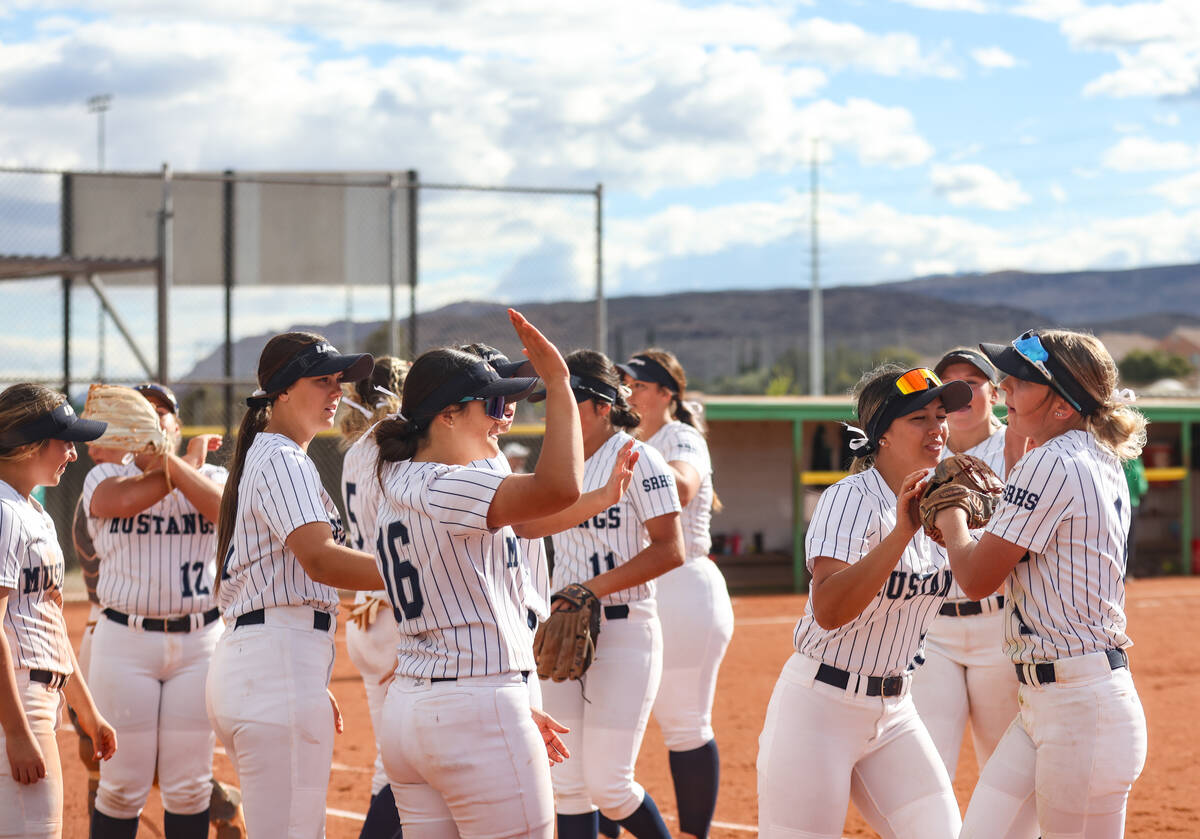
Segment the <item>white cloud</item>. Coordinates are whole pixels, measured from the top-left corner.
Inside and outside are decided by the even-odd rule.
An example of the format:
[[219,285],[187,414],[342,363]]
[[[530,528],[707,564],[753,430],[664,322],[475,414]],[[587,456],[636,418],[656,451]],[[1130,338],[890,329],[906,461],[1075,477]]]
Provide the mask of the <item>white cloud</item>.
[[1164,114],[1155,114],[1152,118],[1158,124],[1170,127],[1177,127],[1180,123],[1180,115],[1176,112],[1172,111]]
[[978,13],[985,13],[989,11],[988,4],[980,0],[893,0],[910,6],[939,11],[956,11]]
[[1049,191],[1052,198],[1058,203],[1066,203],[1069,199],[1068,193],[1066,191],[1059,183],[1056,182],[1049,185]]
[[1032,200],[1015,179],[1005,177],[982,165],[976,164],[962,164],[956,165],[936,164],[931,167],[930,174],[934,192],[944,197],[954,206],[971,207],[994,210],[1011,210]]
[[1200,164],[1200,147],[1177,141],[1163,142],[1144,137],[1125,137],[1104,152],[1102,162],[1105,167],[1121,172],[1181,170]]
[[853,23],[841,23],[819,18],[815,18],[794,24],[787,43],[778,49],[777,55],[786,59],[824,64],[837,68],[850,67],[889,76],[910,75],[917,76],[926,75],[944,78],[958,78],[961,72],[941,54],[945,49],[927,53],[922,49],[919,39],[908,33],[897,32],[878,35],[866,31]]
[[1016,58],[1000,47],[993,46],[991,47],[978,48],[971,51],[971,57],[982,67],[986,69],[1009,69],[1017,66],[1018,62]]
[[1178,178],[1161,182],[1150,187],[1149,191],[1163,198],[1173,205],[1181,207],[1193,207],[1200,206],[1200,171],[1195,171]]
[[1029,0],[1014,8],[1013,13],[1056,23],[1070,44],[1076,49],[1111,53],[1119,68],[1102,74],[1084,86],[1084,95],[1118,97],[1157,97],[1186,96],[1200,91],[1200,5],[1191,0],[1156,0],[1118,5],[1111,4],[1087,5],[1079,0]]

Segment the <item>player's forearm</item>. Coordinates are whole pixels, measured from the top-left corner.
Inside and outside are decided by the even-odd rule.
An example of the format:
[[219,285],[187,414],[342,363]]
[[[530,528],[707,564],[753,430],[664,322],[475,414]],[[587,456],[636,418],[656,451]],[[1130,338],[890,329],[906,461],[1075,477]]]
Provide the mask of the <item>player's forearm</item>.
[[90,718],[98,717],[99,713],[95,706],[94,701],[78,663],[73,648],[68,647],[70,654],[73,673],[63,689],[64,694],[68,704],[75,710],[76,714]]
[[173,486],[181,492],[205,518],[214,523],[218,522],[223,487],[202,474],[188,462],[173,454],[167,456],[167,467]]
[[567,379],[563,376],[561,380],[553,379],[547,383],[546,411],[547,417],[543,447],[533,474],[540,493],[564,507],[575,502],[580,496],[584,466],[582,435],[577,405]]
[[600,598],[647,582],[683,564],[685,560],[682,541],[673,539],[653,542],[627,562],[590,580],[582,583]]
[[605,510],[614,503],[606,486],[581,494],[575,503],[557,513],[513,526],[517,536],[527,539],[540,538],[553,535],[574,527]]
[[978,552],[979,542],[970,536],[962,510],[953,509],[938,517],[937,521],[950,561],[955,580],[968,598],[978,600],[989,596],[1001,586],[1009,571],[997,563],[987,563]]
[[16,682],[14,662],[5,632],[0,631],[0,724],[7,738],[15,738],[22,735],[32,739],[33,735],[23,708]]
[[160,468],[134,476],[109,478],[101,482],[95,489],[90,505],[89,515],[99,518],[127,518],[138,514],[162,500],[168,493],[167,478]]
[[297,555],[306,572],[314,581],[340,589],[372,591],[384,588],[385,584],[380,575],[375,560],[372,555],[337,544],[331,538],[327,544],[319,547],[306,556]]
[[901,531],[894,530],[860,560],[827,576],[814,586],[810,595],[815,620],[823,629],[835,629],[855,619],[879,594],[912,537]]

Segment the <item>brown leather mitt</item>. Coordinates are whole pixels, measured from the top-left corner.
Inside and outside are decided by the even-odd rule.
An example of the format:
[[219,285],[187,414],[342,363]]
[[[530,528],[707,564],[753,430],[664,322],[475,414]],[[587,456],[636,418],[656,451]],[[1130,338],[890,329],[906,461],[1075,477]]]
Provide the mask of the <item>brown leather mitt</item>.
[[968,529],[977,529],[985,526],[993,514],[1003,492],[1004,484],[982,459],[967,454],[957,454],[942,460],[932,474],[919,502],[920,519],[926,534],[938,544],[943,544],[943,536],[935,524],[936,515],[942,510],[951,507],[960,507],[966,512]]
[[[586,586],[576,583],[565,587],[551,597],[551,611],[549,617],[539,626],[534,639],[534,650],[539,678],[560,682],[570,679],[579,679],[586,671],[594,659],[596,641],[600,631],[600,601]],[[554,609],[557,601],[566,602],[567,608]]]

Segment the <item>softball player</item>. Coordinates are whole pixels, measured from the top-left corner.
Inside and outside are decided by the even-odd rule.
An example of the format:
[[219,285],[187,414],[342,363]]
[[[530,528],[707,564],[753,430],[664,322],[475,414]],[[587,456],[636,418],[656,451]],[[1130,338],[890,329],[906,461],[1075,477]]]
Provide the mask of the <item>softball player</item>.
[[64,397],[37,384],[21,383],[0,391],[0,617],[4,631],[0,635],[0,753],[7,759],[6,771],[0,773],[0,837],[61,837],[64,782],[55,733],[63,694],[76,712],[79,726],[94,741],[96,758],[109,759],[116,750],[117,735],[97,710],[71,649],[61,607],[64,562],[52,519],[31,495],[37,486],[57,486],[67,465],[77,458],[74,443],[98,438],[106,424],[77,418]]
[[[375,516],[380,497],[380,487],[376,475],[378,448],[371,431],[376,423],[400,409],[399,394],[409,366],[408,362],[389,356],[375,359],[373,373],[354,385],[341,402],[347,407],[339,426],[343,442],[349,446],[343,462],[342,489],[346,513],[349,544],[359,550],[373,550],[373,545],[368,541],[375,530]],[[382,713],[388,683],[396,666],[397,626],[388,603],[386,589],[357,593],[346,627],[347,653],[363,679],[376,746],[376,753],[370,803],[360,834],[360,839],[391,839],[401,830],[393,795],[383,766],[381,749]]]
[[510,310],[511,320],[549,394],[543,455],[533,475],[507,475],[468,464],[494,458],[506,401],[532,389],[533,378],[504,378],[480,358],[449,348],[430,350],[416,360],[405,381],[402,415],[377,425],[383,498],[376,521],[376,552],[400,632],[396,673],[385,702],[383,756],[407,838],[553,836],[553,804],[547,760],[560,760],[567,755],[557,734],[566,730],[531,705],[525,682],[534,664],[521,586],[521,551],[510,524],[557,511],[578,499],[583,456],[578,421],[571,398],[566,367],[554,346],[520,315]]
[[822,493],[807,531],[806,555],[812,583],[806,609],[794,632],[795,652],[785,665],[768,706],[757,759],[760,837],[841,837],[848,799],[866,803],[859,808],[883,836],[904,839],[947,839],[957,836],[961,822],[949,776],[909,696],[911,673],[921,656],[924,636],[950,589],[952,578],[945,553],[924,534],[914,508],[928,469],[938,463],[947,435],[946,415],[971,402],[971,389],[963,382],[942,383],[932,371],[887,365],[867,374],[860,383],[856,411],[865,428],[851,445],[858,455],[849,475]]
[[673,353],[649,348],[619,367],[632,390],[629,403],[643,418],[635,434],[664,455],[672,472],[682,506],[681,521],[685,542],[685,564],[656,580],[656,598],[663,636],[663,674],[653,709],[669,752],[669,762],[679,810],[679,824],[682,835],[706,838],[715,808],[719,782],[719,757],[712,724],[712,708],[719,667],[733,634],[734,616],[724,577],[708,556],[711,546],[709,527],[715,499],[708,447],[694,409],[685,402],[686,375]]
[[625,430],[635,428],[641,419],[627,404],[629,389],[620,384],[619,372],[608,358],[596,351],[578,350],[566,358],[582,427],[586,459],[583,486],[586,494],[601,492],[613,483],[614,466],[627,459],[632,462],[632,478],[608,504],[586,518],[575,508],[517,531],[523,535],[553,534],[555,560],[553,588],[582,582],[603,602],[602,623],[594,662],[581,681],[543,684],[545,709],[573,731],[563,738],[575,758],[552,769],[559,839],[595,839],[598,829],[597,809],[641,839],[669,836],[654,800],[634,778],[634,767],[662,671],[662,635],[656,607],[654,578],[684,563],[684,545],[679,520],[680,503],[671,469],[657,450],[630,437]]
[[965,817],[963,837],[1016,837],[1030,834],[1035,819],[1043,837],[1122,837],[1128,793],[1143,767],[1147,749],[1146,720],[1128,667],[1124,585],[1129,502],[1121,461],[1138,456],[1145,441],[1145,418],[1125,405],[1129,397],[1117,391],[1117,368],[1102,343],[1091,336],[1056,330],[1026,332],[1008,346],[985,344],[980,347],[1002,373],[1011,433],[1028,437],[1036,446],[1009,471],[1002,502],[977,543],[966,530],[964,516],[956,510],[937,516],[956,575],[968,597],[984,597],[1006,584],[1005,641],[1019,680],[1019,712],[982,772]]
[[273,337],[264,347],[257,366],[260,389],[248,399],[230,472],[222,499],[217,539],[218,574],[216,595],[226,626],[213,655],[206,692],[209,717],[239,776],[248,835],[256,837],[322,837],[335,722],[328,685],[333,662],[337,589],[374,590],[383,585],[370,555],[342,546],[343,534],[338,513],[306,451],[315,434],[332,426],[342,392],[340,383],[368,376],[374,363],[369,355],[341,355],[320,336],[295,331]]
[[[112,721],[122,742],[122,752],[101,767],[99,788],[90,822],[93,839],[117,839],[136,836],[139,818],[157,773],[164,809],[164,832],[167,838],[207,837],[212,786],[212,755],[215,739],[204,707],[203,689],[213,649],[221,628],[211,594],[215,568],[216,523],[226,470],[203,463],[208,451],[221,445],[218,435],[201,435],[189,441],[187,456],[144,454],[127,463],[100,463],[86,475],[81,498],[92,524],[90,530],[98,554],[104,557],[96,590],[103,611],[92,638],[90,680],[98,708]],[[161,385],[148,384],[137,388],[155,408],[172,449],[180,442],[175,394]]]
[[[953,780],[965,727],[969,720],[979,767],[984,765],[1017,712],[1017,682],[1010,659],[1004,654],[1002,620],[1003,594],[994,594],[981,600],[968,599],[955,582],[927,636],[924,665],[913,675],[912,698]],[[945,354],[933,369],[943,381],[963,381],[971,387],[972,399],[968,407],[947,415],[949,435],[946,453],[968,453],[982,459],[1002,480],[1005,474],[1006,430],[992,411],[998,399],[998,375],[992,363],[978,351],[959,347]],[[1013,434],[1013,439],[1022,444],[1023,439]]]

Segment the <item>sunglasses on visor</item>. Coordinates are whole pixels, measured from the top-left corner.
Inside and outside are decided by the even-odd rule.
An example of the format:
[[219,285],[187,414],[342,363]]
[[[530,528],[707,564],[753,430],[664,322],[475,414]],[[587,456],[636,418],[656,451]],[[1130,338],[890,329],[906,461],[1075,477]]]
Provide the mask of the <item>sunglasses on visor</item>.
[[499,421],[505,419],[506,397],[503,395],[489,397],[471,396],[464,397],[458,401],[461,403],[467,403],[473,401],[483,401],[486,415],[491,419]]
[[1041,343],[1040,337],[1031,331],[1027,331],[1010,343],[1014,349],[1022,358],[1041,373],[1055,392],[1062,396],[1077,412],[1085,413],[1078,400],[1069,395],[1063,386],[1050,371],[1046,365],[1050,357],[1048,352]]
[[914,368],[901,375],[895,382],[896,389],[902,396],[907,396],[934,388],[942,386],[942,382],[935,372],[927,368]]

